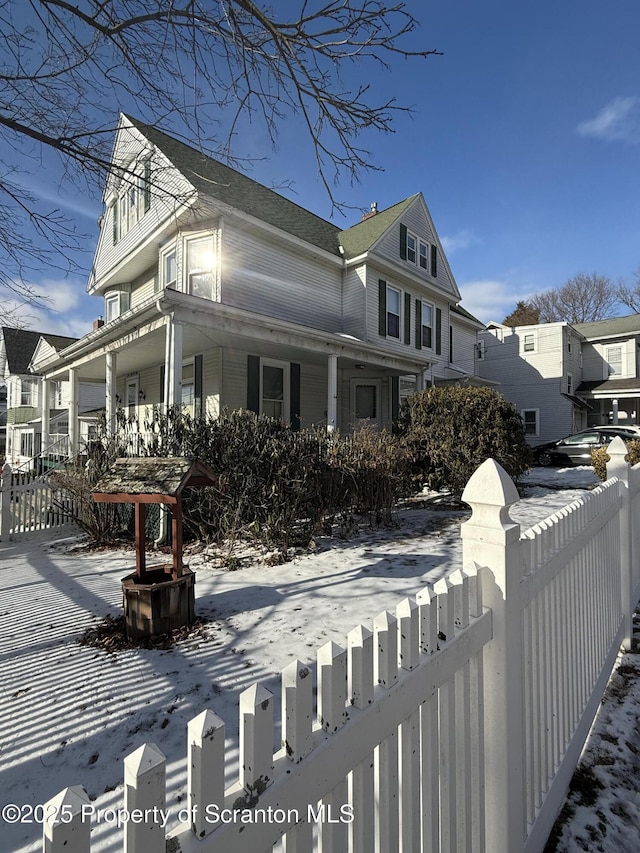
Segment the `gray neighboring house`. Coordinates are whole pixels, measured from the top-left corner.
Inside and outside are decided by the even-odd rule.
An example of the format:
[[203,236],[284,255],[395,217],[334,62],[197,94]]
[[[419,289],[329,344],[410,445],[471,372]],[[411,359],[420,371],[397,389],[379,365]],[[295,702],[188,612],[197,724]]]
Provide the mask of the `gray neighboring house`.
[[635,315],[582,324],[555,323],[513,327],[491,322],[479,335],[479,371],[481,376],[496,383],[497,389],[518,408],[524,421],[528,440],[534,446],[558,439],[587,427],[610,424],[640,425],[640,315]]

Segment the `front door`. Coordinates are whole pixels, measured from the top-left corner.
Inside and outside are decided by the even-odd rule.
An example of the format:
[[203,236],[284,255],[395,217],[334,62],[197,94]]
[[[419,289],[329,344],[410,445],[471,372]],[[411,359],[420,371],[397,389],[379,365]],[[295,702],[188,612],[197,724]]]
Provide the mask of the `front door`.
[[353,425],[381,425],[381,380],[377,379],[351,379],[351,409]]

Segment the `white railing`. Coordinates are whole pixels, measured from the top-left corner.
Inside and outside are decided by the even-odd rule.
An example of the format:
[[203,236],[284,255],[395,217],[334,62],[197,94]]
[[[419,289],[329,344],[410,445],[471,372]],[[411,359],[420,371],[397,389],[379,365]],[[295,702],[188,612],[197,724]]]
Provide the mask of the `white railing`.
[[[349,635],[345,649],[332,642],[319,649],[315,667],[295,660],[281,673],[282,748],[273,755],[275,697],[256,683],[240,697],[239,769],[234,783],[224,788],[236,751],[225,752],[225,723],[207,708],[188,725],[187,800],[173,817],[182,822],[166,836],[160,821],[166,811],[165,758],[156,744],[143,745],[125,760],[125,848],[128,853],[258,853],[274,849],[304,853],[334,851],[355,853],[470,850],[482,853],[531,853],[543,850],[621,645],[628,645],[640,579],[632,555],[639,552],[640,523],[633,505],[640,500],[640,467],[628,468],[623,442],[610,445],[614,478],[523,534],[508,512],[519,496],[511,480],[492,459],[483,464],[469,482],[463,497],[472,507],[472,517],[462,525],[463,563],[452,575],[399,604],[396,613],[380,613],[369,627],[360,624]],[[45,806],[44,849],[49,853],[90,851],[91,817],[96,808],[81,787],[67,788]],[[142,823],[126,816],[148,816]]]

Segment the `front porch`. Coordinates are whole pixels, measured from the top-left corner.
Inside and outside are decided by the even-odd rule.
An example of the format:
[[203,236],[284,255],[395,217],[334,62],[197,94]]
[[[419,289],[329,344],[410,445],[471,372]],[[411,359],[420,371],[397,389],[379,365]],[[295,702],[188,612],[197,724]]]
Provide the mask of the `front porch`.
[[69,451],[77,453],[81,434],[77,409],[78,382],[104,382],[107,428],[115,430],[119,411],[143,433],[157,407],[183,406],[192,413],[216,417],[222,408],[245,409],[284,420],[294,429],[315,426],[346,431],[363,422],[382,428],[390,428],[397,415],[402,397],[431,383],[430,360],[420,352],[409,349],[405,358],[347,335],[320,331],[174,292],[166,292],[162,297],[149,300],[114,323],[102,327],[58,355],[56,361],[37,367],[44,372],[43,384],[62,379],[69,381],[72,389],[69,410]]

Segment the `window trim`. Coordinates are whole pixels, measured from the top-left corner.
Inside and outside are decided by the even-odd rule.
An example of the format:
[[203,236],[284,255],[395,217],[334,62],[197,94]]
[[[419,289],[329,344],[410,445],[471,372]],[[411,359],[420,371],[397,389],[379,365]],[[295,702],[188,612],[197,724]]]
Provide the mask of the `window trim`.
[[[352,416],[352,420],[354,424],[382,424],[382,380],[378,378],[357,377],[350,380],[350,409]],[[363,386],[367,387],[371,386],[375,388],[375,418],[357,418],[356,409],[356,388]]]
[[[386,287],[386,303],[385,307],[386,311],[386,336],[400,341],[402,325],[402,292],[400,289],[387,284]],[[389,295],[391,291],[398,294],[398,313],[390,311],[389,304]],[[398,319],[397,328],[397,332],[391,331],[390,322],[390,317],[397,317]]]
[[[605,378],[609,378],[613,376],[623,377],[624,375],[623,363],[624,359],[624,348],[622,344],[616,344],[616,345],[605,346]],[[612,370],[612,361],[610,354],[612,350],[618,350],[620,353],[619,363],[620,367],[619,373]]]
[[406,242],[406,258],[407,262],[417,266],[418,261],[419,241],[417,235],[407,229]]
[[[539,437],[540,433],[540,408],[528,408],[526,409],[522,409],[520,413],[522,419],[525,436]],[[534,432],[527,431],[527,425],[526,414],[529,413],[534,413]]]
[[[521,353],[526,354],[537,353],[537,335],[535,331],[523,333],[522,340],[522,344]],[[527,342],[527,338],[532,338],[532,343],[531,347],[528,347]]]
[[[105,324],[109,324],[117,319],[121,316],[121,294],[119,290],[115,292],[112,292],[105,295]],[[109,305],[116,305],[115,314],[111,317],[109,317]]]
[[[174,242],[170,244],[160,251],[160,276],[161,290],[168,288],[177,289],[179,277],[178,270],[178,257],[177,246]],[[168,281],[166,276],[167,262],[172,255],[174,258],[175,276],[172,280]]]
[[291,366],[289,362],[265,358],[260,357],[260,362],[259,385],[259,393],[260,415],[265,415],[264,408],[264,367],[271,367],[277,368],[283,370],[283,383],[282,420],[285,424],[290,422],[290,374]]
[[[421,342],[421,347],[425,349],[434,350],[434,324],[435,308],[434,304],[423,299],[421,299],[421,324],[420,328]],[[429,309],[431,322],[429,324],[425,323],[425,308]],[[425,344],[425,329],[429,332],[428,336],[429,342]]]
[[[24,378],[20,380],[20,406],[31,407],[35,407],[36,403],[36,383],[34,379]],[[28,393],[28,400],[25,403],[26,395]],[[25,390],[27,388],[28,392]]]
[[[189,273],[189,251],[191,246],[198,242],[209,241],[211,250],[212,264],[210,271],[211,277],[211,291],[210,295],[205,297],[199,296],[196,298],[204,298],[213,301],[217,301],[218,297],[218,275],[219,257],[217,233],[213,231],[201,231],[188,234],[184,236],[182,250],[182,292],[190,295],[194,295],[192,292],[191,277],[199,273]],[[181,272],[177,271],[179,276]]]
[[[418,261],[418,266],[426,272],[430,272],[430,244],[426,241],[421,239],[419,240]],[[422,253],[424,248],[424,254]]]

